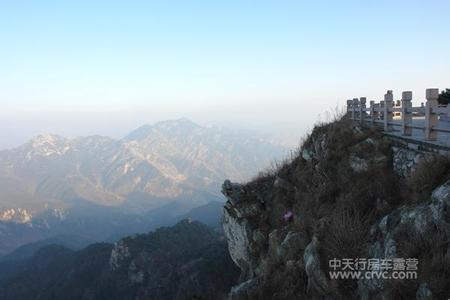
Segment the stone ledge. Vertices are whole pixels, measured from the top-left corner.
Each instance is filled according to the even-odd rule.
[[[383,132],[384,135],[395,142],[399,146],[413,150],[423,152],[431,152],[438,153],[442,155],[450,155],[450,147],[433,142],[421,141],[410,137],[400,136],[387,132]]]

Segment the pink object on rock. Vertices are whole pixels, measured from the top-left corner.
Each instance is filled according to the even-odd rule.
[[[284,214],[283,218],[285,222],[288,222],[293,220],[293,217],[294,215],[292,211],[288,211]]]

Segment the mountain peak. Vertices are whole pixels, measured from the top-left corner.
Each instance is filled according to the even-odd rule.
[[[34,154],[45,156],[49,156],[55,154],[61,154],[67,151],[69,148],[67,144],[68,140],[61,136],[54,134],[46,133],[37,136],[29,142],[27,148],[30,151],[28,157],[29,158]]]
[[[55,144],[67,140],[63,137],[55,134],[48,133],[45,133],[41,134],[32,139],[33,144],[44,144],[42,143],[51,144]]]
[[[186,125],[191,126],[202,127],[191,120],[187,118],[179,118],[177,119],[173,119],[165,120],[154,123],[153,127],[158,127],[170,125],[174,126],[177,125]]]
[[[157,122],[153,125],[147,124],[140,127],[128,134],[125,138],[125,140],[140,140],[145,138],[155,131],[168,131],[173,133],[175,131],[182,131],[186,133],[199,129],[204,128],[187,118],[181,118],[177,119]]]
[[[159,122],[154,125],[155,128],[164,129],[170,129],[181,128],[186,130],[190,130],[202,128],[201,126],[186,118],[179,118],[181,119],[170,120]]]

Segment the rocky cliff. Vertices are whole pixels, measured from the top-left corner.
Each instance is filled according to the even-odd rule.
[[[402,178],[393,171],[393,152],[389,141],[377,132],[353,127],[345,119],[316,127],[293,158],[245,184],[225,182],[222,191],[228,200],[224,208],[223,226],[228,242],[230,256],[241,271],[240,282],[233,287],[229,295],[230,299],[403,299],[446,299],[450,294],[450,254],[448,241],[450,236],[450,164],[448,158],[432,157],[421,162],[412,177]],[[418,275],[416,279],[395,280],[379,279],[330,279],[330,261],[347,258],[384,259],[418,259]]]

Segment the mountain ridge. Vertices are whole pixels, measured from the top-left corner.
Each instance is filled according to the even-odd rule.
[[[54,200],[65,201],[71,198],[81,197],[88,200],[105,205],[119,205],[125,202],[129,193],[138,191],[153,197],[175,198],[185,193],[190,196],[198,189],[209,192],[213,195],[219,196],[216,189],[224,178],[233,177],[239,180],[250,174],[246,167],[251,166],[253,170],[281,155],[285,148],[262,142],[248,136],[241,137],[230,132],[200,126],[185,118],[176,120],[160,122],[152,125],[143,125],[123,138],[118,140],[103,136],[95,135],[70,139],[54,134],[41,134],[24,144],[14,149],[0,151],[0,183],[8,181],[15,185],[22,185],[23,198],[35,198],[37,202],[44,202],[38,198],[44,198],[48,205]],[[233,162],[234,157],[240,162],[253,160],[248,154],[237,151],[227,157],[227,151],[236,147],[243,139],[251,139],[251,143],[247,143],[248,149],[252,143],[258,148],[266,148],[267,152],[254,155],[253,162],[247,163],[245,167]],[[8,197],[8,188],[0,201],[0,208],[15,208],[30,209],[26,207],[4,207],[6,198],[12,198],[20,204],[20,196]],[[218,159],[225,160],[220,167],[217,163]]]
[[[108,239],[113,230],[121,235],[132,230],[142,231],[161,223],[155,215],[149,220],[144,220],[149,211],[161,208],[182,214],[197,206],[201,206],[211,201],[224,201],[219,192],[220,183],[226,178],[244,180],[276,158],[282,156],[285,148],[264,140],[262,136],[212,127],[201,126],[184,118],[143,125],[120,139],[97,135],[69,138],[54,134],[41,134],[22,145],[13,149],[0,151],[0,254],[8,253],[18,246],[41,239],[50,238],[49,234],[92,234],[91,238],[98,240]],[[179,204],[172,208],[166,205],[173,202]],[[174,220],[175,216],[168,213],[169,220]]]

